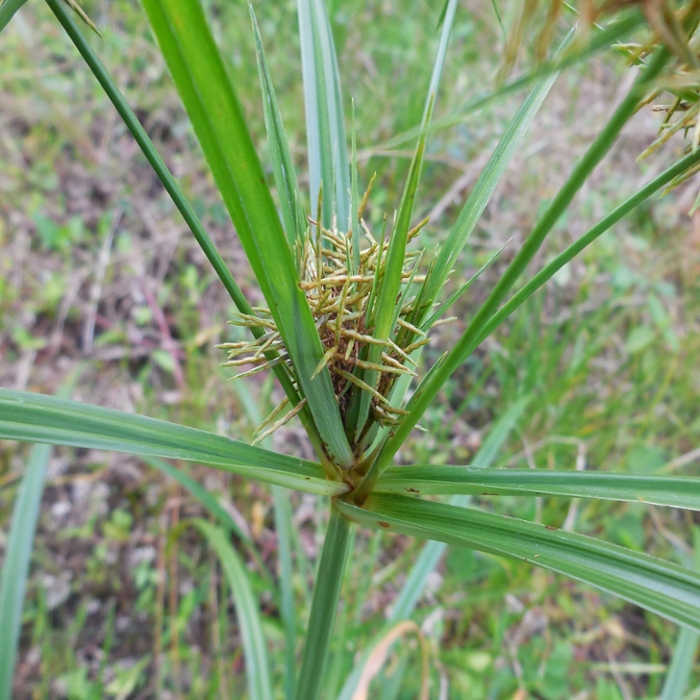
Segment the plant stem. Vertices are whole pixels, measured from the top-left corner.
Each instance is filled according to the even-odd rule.
[[[272,489],[275,525],[278,539],[278,557],[280,565],[281,614],[285,635],[285,675],[284,679],[285,699],[293,700],[296,681],[295,675],[296,659],[296,622],[291,544],[291,508],[287,489],[273,485]]]
[[[318,574],[314,591],[305,647],[295,696],[296,700],[317,700],[320,694],[324,672],[328,656],[330,640],[338,605],[345,565],[349,552],[349,543],[352,524],[341,515],[333,505],[318,569]]]

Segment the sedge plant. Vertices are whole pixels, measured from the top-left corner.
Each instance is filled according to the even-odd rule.
[[[326,497],[329,516],[301,658],[295,657],[293,600],[282,601],[288,640],[286,698],[313,700],[321,695],[345,568],[352,557],[355,526],[430,540],[379,636],[375,651],[413,630],[408,620],[427,576],[447,544],[519,559],[609,592],[693,631],[700,632],[700,575],[692,570],[596,539],[470,507],[469,495],[555,496],[639,502],[700,511],[700,484],[693,478],[594,471],[491,469],[497,444],[527,408],[527,399],[516,402],[498,424],[500,432],[469,465],[396,465],[396,455],[449,378],[490,335],[560,269],[640,204],[700,171],[700,153],[696,142],[556,257],[521,283],[542,245],[638,108],[670,94],[664,131],[655,147],[680,130],[698,132],[696,79],[698,7],[696,2],[581,3],[583,31],[565,31],[564,3],[553,2],[536,43],[541,59],[537,69],[490,92],[475,98],[450,116],[432,120],[458,1],[445,3],[432,76],[420,126],[400,138],[417,141],[400,202],[376,231],[363,218],[373,185],[361,186],[358,173],[354,109],[345,114],[333,37],[323,0],[298,0],[308,147],[309,192],[300,189],[258,27],[250,8],[277,205],[258,157],[232,81],[199,0],[142,0],[146,15],[265,300],[264,307],[251,305],[83,31],[85,19],[73,1],[45,0],[124,121],[197,240],[238,310],[231,322],[248,330],[249,339],[219,345],[222,361],[241,381],[257,372],[273,372],[286,398],[261,420],[253,445],[181,425],[34,393],[0,389],[0,438],[128,452],[177,478],[220,519],[221,529],[204,520],[193,523],[219,556],[237,599],[251,698],[272,698],[265,644],[243,565],[229,538],[236,526],[204,489],[163,459],[188,460],[275,486],[275,513],[289,522],[285,488]],[[460,279],[460,255],[516,150],[561,70],[615,44],[629,57],[637,76],[476,311],[467,319],[456,343],[421,377],[421,353],[435,325],[447,321],[450,308],[477,278],[465,280],[448,299],[441,295],[449,278]],[[414,207],[430,133],[505,95],[529,91],[478,178],[455,223],[437,250],[417,250],[411,243],[428,221],[414,221]],[[269,434],[291,420],[301,421],[317,459],[309,461],[263,448]],[[27,556],[10,560],[3,573],[3,593],[21,601]],[[0,654],[2,673],[11,673],[18,618],[8,614],[10,629]],[[360,663],[339,694],[348,699],[367,681]],[[529,26],[525,9],[515,21],[508,46],[516,47]],[[0,8],[0,30],[24,2],[8,0]],[[36,522],[36,487],[31,508],[16,511],[16,519]],[[47,455],[36,452],[31,463],[43,474]],[[449,504],[431,496],[452,496]],[[514,60],[509,47],[505,68]]]

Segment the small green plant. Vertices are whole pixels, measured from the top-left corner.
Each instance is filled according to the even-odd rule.
[[[499,434],[484,445],[472,466],[394,465],[396,455],[449,378],[490,334],[574,257],[644,201],[700,170],[700,151],[696,143],[511,294],[551,231],[636,111],[666,91],[672,96],[659,145],[678,130],[697,129],[697,3],[603,3],[593,18],[606,25],[566,34],[558,50],[549,48],[560,31],[562,3],[554,2],[535,44],[542,61],[530,75],[507,82],[472,107],[524,87],[531,89],[484,169],[440,249],[415,251],[408,246],[427,221],[413,222],[413,210],[457,2],[445,3],[439,44],[414,155],[396,213],[373,232],[362,218],[372,187],[360,198],[353,114],[349,159],[339,77],[332,35],[323,0],[298,0],[308,142],[310,191],[307,199],[299,189],[257,24],[253,22],[266,125],[279,208],[266,181],[226,67],[198,0],[143,0],[148,19],[263,294],[266,308],[250,305],[132,111],[86,39],[71,9],[60,0],[45,0],[118,111],[189,226],[239,311],[232,322],[249,330],[253,339],[218,346],[228,352],[227,366],[244,368],[238,379],[270,368],[287,396],[259,425],[257,442],[296,416],[302,421],[317,458],[304,460],[183,426],[37,394],[0,389],[0,438],[132,452],[173,476],[211,509],[222,528],[202,520],[193,523],[219,556],[237,602],[251,698],[272,698],[270,674],[256,603],[239,557],[227,538],[237,527],[203,488],[159,458],[193,461],[272,484],[329,497],[329,522],[318,571],[299,675],[294,679],[295,651],[293,603],[282,601],[288,650],[285,697],[314,700],[320,693],[354,525],[435,540],[423,552],[376,643],[377,654],[400,635],[416,631],[406,621],[445,543],[518,558],[595,586],[695,631],[700,631],[700,576],[694,571],[596,539],[467,507],[468,494],[546,496],[631,501],[700,510],[700,484],[691,478],[588,471],[491,469]],[[419,378],[420,356],[431,328],[445,320],[451,306],[473,283],[473,277],[446,300],[440,295],[514,152],[561,70],[615,44],[640,68],[632,86],[540,218],[456,343]],[[27,536],[31,541],[48,452],[36,451],[32,460],[33,479],[22,494],[31,507],[17,508],[0,594],[0,700],[9,697],[27,562]],[[498,424],[501,439],[528,406],[528,399],[517,401]],[[360,664],[339,695],[348,699],[367,679]],[[521,43],[530,15],[525,10],[514,24],[509,51]],[[0,30],[24,1],[8,0],[0,8]],[[436,494],[453,496],[450,504],[429,499]],[[55,230],[47,244],[64,246]],[[276,491],[276,508],[285,509],[282,492]],[[136,687],[135,675],[124,679],[125,686]],[[420,696],[428,697],[425,676]],[[590,16],[594,5],[581,3]]]

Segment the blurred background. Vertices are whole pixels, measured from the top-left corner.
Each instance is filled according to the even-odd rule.
[[[258,419],[246,408],[248,396],[270,406],[277,394],[270,377],[259,376],[233,387],[214,344],[239,337],[229,325],[233,305],[133,140],[46,6],[29,1],[0,36],[0,386],[54,394],[75,368],[82,368],[73,398],[249,439]],[[700,293],[700,213],[688,216],[698,188],[692,181],[664,198],[644,205],[576,258],[471,357],[444,390],[398,459],[423,463],[469,463],[497,418],[525,396],[531,401],[497,456],[497,466],[696,474],[700,460]],[[246,686],[236,622],[215,557],[195,531],[169,536],[181,520],[205,511],[174,482],[132,456],[56,447],[52,453],[24,612],[14,697],[89,700],[98,691],[109,698],[245,698]],[[622,700],[657,697],[679,628],[663,619],[568,579],[518,563],[451,547],[432,578],[414,616],[430,642],[433,692],[449,686],[449,698]],[[334,0],[328,3],[346,102],[356,101],[361,190],[378,173],[365,219],[375,230],[396,209],[415,142],[393,138],[419,123],[437,43],[440,8],[424,0]],[[630,82],[624,59],[610,51],[560,75],[455,268],[450,284],[456,288],[507,242],[503,252],[454,309],[457,321],[439,329],[423,358],[428,366],[455,340]],[[83,5],[104,36],[90,38],[197,211],[250,300],[262,300],[137,1],[92,0]],[[688,565],[692,555],[693,513],[636,504],[503,497],[476,503],[503,513],[573,530]],[[415,218],[432,217],[418,243],[430,253],[445,236],[524,93],[516,93],[469,114],[431,137]],[[422,545],[409,537],[358,532],[356,559],[348,565],[339,624],[343,626],[345,658],[332,667],[340,685],[391,605]],[[635,117],[538,256],[541,266],[668,163],[663,153],[637,163],[637,157],[655,137],[662,117],[646,107]],[[495,89],[506,38],[492,2],[465,0],[459,6],[435,117],[449,116],[482,92]],[[306,188],[304,117],[295,2],[254,3],[302,189]],[[266,169],[270,172],[247,3],[205,1]],[[251,536],[263,561],[275,572],[277,546],[268,487],[196,465],[189,469]],[[296,587],[303,625],[325,522],[315,496],[292,494]],[[17,489],[29,451],[26,444],[0,443],[0,562]],[[276,604],[247,549],[241,549],[263,609],[273,659],[281,659],[284,638]],[[311,456],[300,425],[293,423],[272,438],[281,452]],[[400,641],[375,687],[376,697],[416,650]],[[524,43],[514,75],[533,66],[533,48]],[[417,681],[409,675],[397,698],[415,697]],[[507,24],[509,3],[497,3]]]

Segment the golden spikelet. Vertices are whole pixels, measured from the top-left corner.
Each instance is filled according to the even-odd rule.
[[[372,336],[372,305],[376,299],[377,285],[382,279],[389,243],[383,235],[378,242],[362,219],[361,224],[366,245],[359,252],[359,270],[352,270],[353,250],[353,234],[321,226],[311,218],[304,242],[297,240],[295,254],[300,283],[313,314],[324,353],[312,376],[328,367],[343,421],[349,408],[352,386],[370,394],[372,416],[379,425],[394,425],[405,412],[390,405],[388,396],[399,376],[416,376],[410,353],[428,342],[427,334],[415,325],[423,308],[414,289],[422,285],[426,276],[418,273],[421,252],[408,252],[405,257],[402,279],[404,289],[397,301],[393,337],[383,341]],[[251,367],[231,378],[236,379],[263,371],[278,363],[285,363],[293,380],[294,370],[269,309],[256,307],[254,316],[237,313],[230,323],[242,327],[262,327],[267,331],[262,337],[249,341],[224,343],[216,347],[229,351],[225,367]],[[276,408],[257,430],[259,440],[273,432],[300,410],[298,406],[279,418],[289,405],[286,400]],[[374,364],[366,360],[366,349],[371,345],[381,345],[380,359]],[[378,372],[377,386],[371,387],[361,379],[362,369]],[[427,218],[409,232],[408,239],[413,239],[427,222]],[[366,194],[360,207],[362,213],[367,199]],[[311,231],[320,233],[320,239]]]

